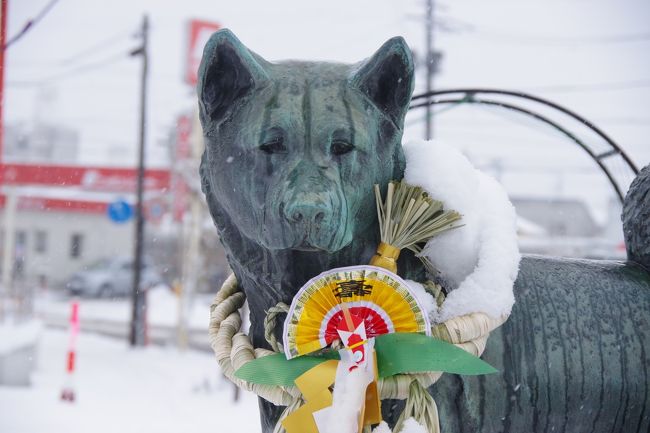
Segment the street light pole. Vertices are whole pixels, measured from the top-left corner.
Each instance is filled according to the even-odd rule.
[[[140,108],[139,148],[138,157],[137,186],[136,208],[135,213],[136,218],[135,225],[135,239],[133,269],[132,314],[130,333],[130,346],[144,346],[146,334],[145,324],[146,314],[146,299],[145,294],[140,288],[144,231],[143,198],[145,167],[146,110],[147,81],[148,71],[148,35],[149,27],[148,18],[146,14],[143,18],[141,33],[142,45],[131,53],[132,57],[138,55],[142,56],[142,66]]]

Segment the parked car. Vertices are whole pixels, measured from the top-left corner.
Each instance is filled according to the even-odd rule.
[[[110,297],[125,296],[132,293],[133,275],[133,260],[129,258],[120,257],[103,259],[72,275],[65,284],[66,288],[70,294],[89,297]],[[141,272],[141,282],[140,287],[144,290],[163,282],[161,275],[148,260],[144,260]]]

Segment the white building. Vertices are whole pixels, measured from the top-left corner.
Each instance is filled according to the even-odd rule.
[[[92,212],[76,209],[67,210],[53,209],[23,209],[17,211],[15,225],[15,255],[14,274],[16,279],[23,279],[41,284],[56,285],[60,284],[71,274],[103,258],[128,255],[132,254],[133,248],[134,225],[132,221],[120,224],[110,221],[105,212]],[[0,222],[3,228],[2,235],[4,240],[5,215],[3,211]]]
[[[133,205],[136,175],[136,170],[94,167],[5,164],[0,167],[0,175],[3,181],[3,189],[0,198],[0,234],[3,246],[9,224],[14,235],[13,260],[13,272],[15,279],[54,286],[61,284],[73,273],[104,258],[129,256],[133,253],[134,219],[119,223],[109,219],[108,210],[109,204],[122,200]],[[148,170],[145,177],[145,215],[150,220],[158,219],[166,205],[163,197],[169,186],[169,170]],[[6,194],[15,195],[14,219],[7,215],[13,211]],[[1,256],[5,248],[0,248]]]

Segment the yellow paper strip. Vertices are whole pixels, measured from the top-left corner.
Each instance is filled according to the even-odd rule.
[[[288,433],[319,433],[313,415],[314,412],[322,409],[331,406],[333,402],[333,398],[329,388],[335,381],[338,360],[328,360],[316,366],[304,373],[295,380],[297,386],[303,395],[306,403],[282,421],[282,425]]]

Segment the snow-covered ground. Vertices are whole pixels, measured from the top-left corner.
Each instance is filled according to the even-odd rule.
[[[110,336],[124,338],[128,336],[131,317],[131,300],[127,298],[99,299],[92,298],[79,298],[79,308],[80,324],[82,331],[97,333]],[[147,316],[148,336],[151,342],[161,345],[174,345],[178,343],[179,298],[166,286],[159,286],[147,292]],[[210,351],[208,339],[209,307],[213,298],[213,294],[196,294],[191,303],[185,307],[188,344],[194,348]],[[47,327],[67,328],[71,307],[71,299],[59,291],[40,292],[34,299],[34,313]]]
[[[98,299],[88,298],[81,298],[79,314],[83,325],[83,320],[100,320],[122,322],[127,323],[131,318],[131,298]],[[148,321],[151,326],[176,326],[178,322],[179,306],[178,297],[165,286],[161,285],[149,290],[147,294],[148,311],[147,316]],[[54,293],[40,294],[35,301],[35,307],[37,314],[68,318],[70,313],[70,299],[55,292]],[[187,310],[188,319],[188,327],[207,331],[209,322],[209,305],[214,295],[196,295],[192,304]]]
[[[74,385],[77,401],[70,403],[60,401],[60,394],[65,381],[65,362],[69,335],[64,331],[47,329],[41,334],[37,359],[37,367],[30,387],[0,387],[0,433],[163,433],[167,432],[218,433],[246,433],[259,432],[257,400],[254,395],[242,391],[238,404],[233,401],[234,388],[221,376],[215,358],[209,353],[152,347],[133,350],[124,341],[81,332],[78,342],[77,370],[74,376]]]

